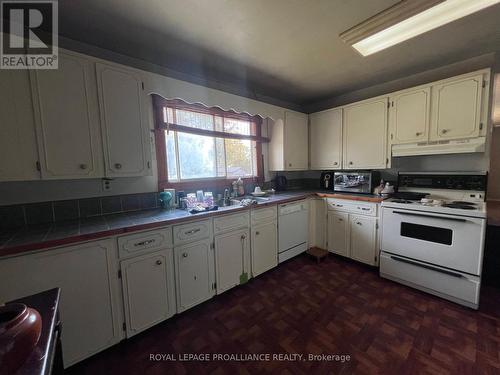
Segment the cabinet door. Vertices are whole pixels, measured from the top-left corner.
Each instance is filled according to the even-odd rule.
[[[285,170],[308,170],[308,116],[301,113],[289,112],[285,112],[284,135],[284,147]]]
[[[31,71],[33,97],[42,176],[45,179],[62,179],[95,178],[101,176],[101,157],[102,153],[99,132],[99,118],[91,62],[85,58],[78,55],[62,52],[59,56],[59,68],[55,70],[35,70]]]
[[[28,72],[24,70],[0,70],[0,181],[25,180],[35,180],[40,178],[40,174],[37,170],[36,165],[38,158],[33,110],[29,78]]]
[[[350,242],[351,258],[370,265],[375,265],[376,261],[377,251],[376,253],[377,246],[376,225],[377,219],[375,218],[356,215],[350,215]]]
[[[316,170],[327,169],[341,169],[342,153],[342,109],[335,109],[312,114],[310,116],[310,169]]]
[[[126,315],[126,328],[128,337],[132,336],[172,316],[175,312],[174,279],[173,252],[170,248],[161,251],[145,255],[132,258],[121,262],[122,278],[125,311]]]
[[[328,226],[327,230],[328,234],[328,251],[347,257],[351,256],[350,255],[349,246],[350,248],[349,237],[349,217],[347,213],[329,211],[328,214]]]
[[[465,78],[432,86],[431,140],[440,140],[477,137],[481,129],[481,113],[482,93],[483,75],[478,75],[473,77]]]
[[[142,176],[150,174],[150,162],[151,154],[146,107],[146,98],[144,93],[140,76],[134,71],[109,65],[96,64],[97,77],[101,115],[106,167],[106,175],[110,177],[137,176]]]
[[[121,341],[122,331],[121,301],[117,266],[116,246],[114,240],[103,240],[55,250],[45,251],[30,255],[0,260],[0,272],[2,279],[0,286],[0,302],[40,292],[57,287],[61,288],[60,313],[63,324],[62,343],[65,368]],[[19,275],[30,275],[25,277],[19,277]]]
[[[386,167],[387,163],[387,109],[388,98],[381,98],[349,106],[343,109],[344,139],[343,148],[344,152],[343,163],[345,169],[382,169]]]
[[[249,234],[247,229],[215,236],[215,255],[216,277],[216,285],[217,295],[240,284],[240,277],[248,279],[249,273]]]
[[[277,266],[278,262],[277,228],[277,224],[275,221],[264,225],[257,225],[252,228],[251,241],[252,255],[251,253],[252,267],[252,274],[254,277],[263,273]]]
[[[428,137],[430,110],[430,87],[404,92],[396,95],[390,98],[391,107],[390,112],[391,143],[395,144],[414,143],[423,141],[427,141]]]
[[[206,240],[178,247],[174,249],[176,272],[177,312],[182,312],[210,298],[214,295],[215,286],[214,275],[214,258],[210,240]]]

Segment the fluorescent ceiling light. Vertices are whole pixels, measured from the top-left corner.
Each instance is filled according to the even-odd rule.
[[[364,56],[370,55],[429,31],[493,5],[500,3],[500,0],[459,0],[431,1],[427,1],[428,5],[426,9],[415,14],[416,9],[410,5],[413,0],[403,0],[403,1],[345,32],[339,36]],[[400,18],[405,10],[407,8],[408,17],[395,23],[395,19]],[[385,21],[386,27],[382,28]]]

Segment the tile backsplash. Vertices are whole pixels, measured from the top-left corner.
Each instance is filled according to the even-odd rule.
[[[88,218],[111,214],[158,208],[160,206],[159,201],[158,193],[154,192],[152,193],[145,193],[65,200],[0,206],[0,230],[14,228],[26,225],[41,225],[56,222]],[[319,179],[304,178],[288,179],[288,190],[307,189],[319,188]],[[259,185],[264,189],[269,189],[275,186],[272,180]],[[207,189],[207,191],[212,191],[215,198],[219,194],[223,194],[224,189]],[[251,184],[246,184],[245,189],[247,195],[254,190],[255,185]],[[186,189],[186,193],[195,192]],[[231,192],[231,186],[227,187]]]
[[[0,206],[0,229],[5,229],[18,227],[26,225],[34,225],[85,218],[117,213],[156,208],[159,206],[158,197],[158,193],[142,193],[140,194],[121,195],[113,196],[46,202],[4,206]]]

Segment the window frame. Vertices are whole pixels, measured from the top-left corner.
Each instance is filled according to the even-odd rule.
[[[190,104],[178,99],[166,99],[156,94],[153,94],[154,130],[158,175],[158,187],[159,191],[168,188],[174,188],[178,190],[194,190],[204,188],[218,188],[227,187],[237,178],[216,177],[193,179],[177,181],[169,181],[167,164],[165,134],[165,126],[163,110],[165,106],[176,109],[188,110],[189,111],[247,121],[251,121],[251,136],[245,136],[231,135],[225,138],[230,138],[250,139],[255,142],[256,164],[256,176],[241,178],[246,183],[259,184],[263,182],[263,166],[262,143],[269,141],[262,137],[262,120],[260,116],[251,116],[247,114],[223,110],[217,107],[207,107],[201,104]],[[190,128],[188,133],[208,136],[207,132],[211,132],[215,139],[216,132],[206,131],[194,128]],[[219,138],[224,138],[222,134]],[[180,150],[176,150],[177,155]],[[179,125],[171,124],[180,127]]]

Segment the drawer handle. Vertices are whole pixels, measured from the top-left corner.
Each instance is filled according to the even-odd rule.
[[[441,133],[444,134],[448,133],[448,129],[442,129]]]
[[[184,231],[185,235],[190,235],[198,232],[202,229],[198,228],[193,229],[185,232]]]
[[[364,211],[368,211],[371,209],[369,208],[360,208]]]
[[[79,166],[81,170],[86,170],[88,168],[87,164],[80,164],[80,166]]]
[[[122,164],[118,163],[115,163],[114,165],[116,169],[121,169],[122,168]]]
[[[416,135],[418,137],[422,135],[424,133],[420,132],[416,132],[415,136]]]
[[[338,162],[335,162],[332,164],[337,165],[338,165]]]
[[[184,252],[182,255],[183,258],[187,258],[188,257],[188,253]]]
[[[356,224],[362,226],[362,223],[360,222],[356,222]]]
[[[155,242],[155,239],[149,239],[151,240],[147,240],[139,242],[134,244],[135,247],[143,246],[151,244]]]
[[[335,205],[338,207],[343,207],[343,205],[337,204]]]
[[[162,263],[162,261],[161,260],[157,260],[156,263],[156,265],[161,265]]]

